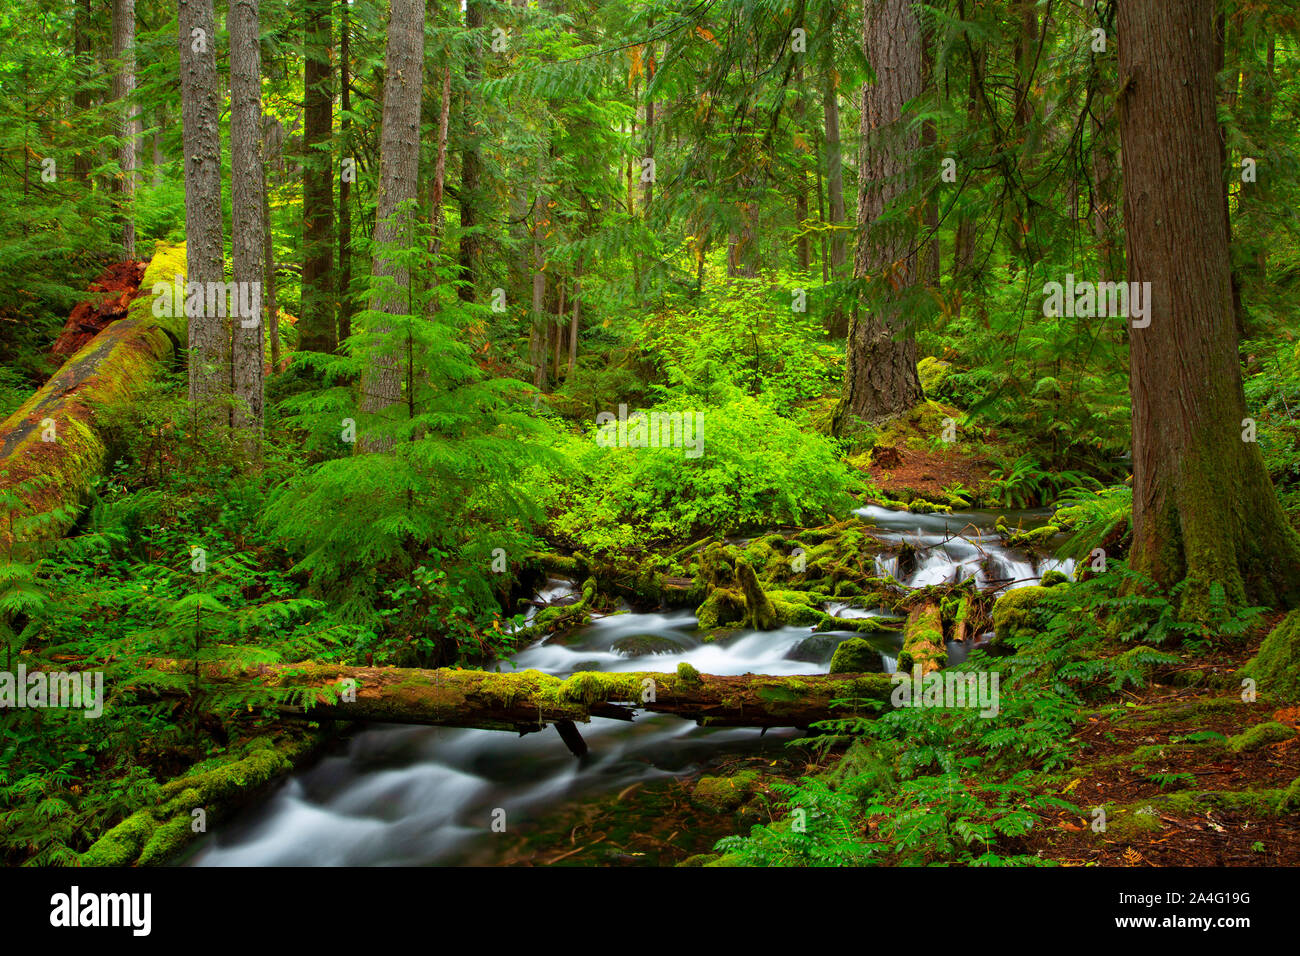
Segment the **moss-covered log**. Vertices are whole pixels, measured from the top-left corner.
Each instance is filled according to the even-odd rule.
[[[909,672],[919,664],[922,674],[939,670],[947,664],[947,654],[943,633],[941,608],[934,604],[925,604],[910,610],[904,629],[904,643],[898,659],[898,672]]]
[[[106,469],[109,452],[103,432],[104,412],[127,405],[186,339],[186,316],[154,316],[150,291],[156,282],[171,284],[185,273],[185,247],[158,245],[142,282],[144,293],[129,304],[128,317],[103,329],[0,426],[0,500],[7,502],[0,512],[0,543],[57,538],[71,525],[90,488],[92,479]]]
[[[803,727],[832,716],[832,701],[851,698],[888,702],[892,685],[887,675],[729,676],[703,675],[684,665],[676,673],[638,672],[626,673],[580,672],[563,679],[534,670],[503,674],[473,670],[352,667],[328,664],[245,665],[210,662],[199,665],[202,684],[246,685],[251,700],[263,689],[284,714],[297,714],[316,720],[378,721],[532,732],[564,719],[586,723],[592,716],[631,719],[637,710],[674,715],[712,726]],[[153,670],[176,675],[192,675],[193,662],[170,659],[152,659],[140,662]]]

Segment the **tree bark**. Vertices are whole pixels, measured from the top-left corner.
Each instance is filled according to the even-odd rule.
[[[338,342],[345,342],[351,333],[351,320],[354,311],[350,295],[352,250],[351,245],[351,211],[349,203],[352,183],[350,177],[340,176],[339,186],[338,239]],[[339,74],[340,78],[340,126],[343,155],[355,162],[351,131],[350,10],[350,0],[340,0]]]
[[[897,300],[917,281],[917,261],[911,230],[885,229],[879,221],[891,201],[906,190],[908,169],[919,144],[916,131],[908,129],[902,119],[904,105],[921,93],[922,65],[920,29],[909,0],[867,0],[864,16],[864,49],[876,73],[876,82],[865,86],[863,101],[858,221],[859,237],[854,274],[860,278],[873,277],[881,291],[876,309],[857,312],[850,321],[847,351],[846,392],[836,417],[839,428],[849,416],[871,423],[881,422],[913,407],[924,398],[916,369],[916,348]]]
[[[74,60],[80,69],[87,69],[92,62],[92,56],[89,32],[91,17],[90,0],[77,0],[74,17]],[[73,106],[79,123],[85,123],[92,104],[91,94],[87,86],[86,81],[83,77],[78,82],[73,94]],[[92,152],[88,143],[83,142],[77,150],[74,159],[74,175],[79,182],[89,185]]]
[[[474,302],[476,297],[475,285],[478,277],[480,252],[480,237],[476,231],[479,224],[478,204],[480,200],[481,157],[479,151],[480,133],[475,124],[477,84],[481,75],[482,37],[477,31],[471,42],[464,70],[467,84],[464,113],[464,143],[461,150],[462,167],[459,197],[460,226],[459,255],[461,285],[458,291],[461,301]],[[468,0],[466,7],[466,26],[468,30],[481,31],[484,25],[482,0]]]
[[[407,267],[391,255],[392,248],[409,240],[409,226],[417,193],[425,14],[424,0],[391,0],[385,60],[386,65],[381,135],[380,176],[372,276],[393,278],[399,291],[372,298],[371,309],[390,315],[402,315],[408,312],[411,276]],[[400,402],[402,377],[401,357],[389,344],[374,356],[361,378],[361,410],[372,417]],[[375,451],[391,447],[392,439],[381,434],[362,434],[358,450]],[[391,333],[391,324],[380,321],[372,331],[380,338]]]
[[[332,133],[332,75],[330,60],[332,19],[329,0],[304,0],[303,248],[302,295],[299,323],[299,349],[331,353],[337,346],[334,303],[333,166],[328,146]]]
[[[113,26],[113,59],[116,65],[113,73],[112,94],[119,113],[119,161],[120,173],[119,188],[122,198],[124,257],[134,259],[136,253],[134,209],[134,197],[136,189],[137,147],[139,116],[138,106],[133,102],[136,82],[135,57],[135,0],[113,0],[112,14]]]
[[[263,315],[260,305],[265,251],[266,207],[264,168],[262,150],[261,67],[259,35],[259,0],[230,0],[228,23],[230,39],[231,110],[230,128],[232,192],[232,258],[234,281],[257,289],[259,294],[246,300],[259,306],[255,315],[238,315],[233,324],[232,374],[234,402],[231,424],[242,432],[241,439],[248,454],[257,454],[264,425],[264,336]]]
[[[838,96],[835,73],[828,69],[823,90],[823,105],[827,161],[827,198],[830,220],[833,230],[831,234],[829,255],[831,280],[844,279],[844,267],[847,261],[847,243],[842,230],[846,222]],[[848,331],[847,316],[842,308],[836,308],[827,319],[827,331],[834,337],[845,337]]]
[[[222,283],[224,279],[224,249],[221,192],[220,108],[215,59],[216,37],[213,0],[178,0],[186,220],[187,275],[191,283]],[[226,400],[230,385],[230,333],[228,320],[207,313],[206,305],[188,322],[189,396],[196,417],[220,424],[229,424],[229,412]]]
[[[1257,443],[1243,440],[1245,409],[1233,311],[1227,231],[1220,200],[1222,186],[1216,106],[1215,0],[1189,0],[1174,5],[1157,0],[1123,0],[1118,8],[1121,138],[1129,280],[1151,283],[1149,326],[1130,332],[1134,500],[1132,566],[1167,587],[1186,580],[1181,609],[1188,617],[1208,617],[1210,587],[1221,583],[1228,602],[1293,607],[1300,603],[1300,539],[1288,524],[1272,487]]]

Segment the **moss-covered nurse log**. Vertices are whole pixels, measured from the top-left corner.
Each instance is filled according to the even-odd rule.
[[[58,537],[71,523],[95,476],[101,473],[108,463],[108,448],[101,428],[104,411],[129,403],[186,338],[185,314],[155,316],[149,291],[158,282],[172,283],[185,273],[184,247],[158,244],[140,288],[145,291],[130,304],[127,317],[102,330],[0,426],[0,542]]]
[[[203,684],[245,685],[252,700],[263,690],[287,713],[300,713],[311,718],[422,724],[531,732],[565,720],[586,722],[593,716],[631,719],[637,710],[671,714],[713,726],[804,727],[850,709],[832,711],[833,700],[868,700],[888,704],[893,684],[886,674],[852,674],[792,676],[745,675],[733,676],[703,675],[684,663],[676,673],[640,672],[621,673],[579,672],[564,679],[533,670],[511,673],[494,673],[474,670],[353,667],[327,664],[247,665],[210,661],[199,666]],[[151,658],[142,662],[155,671],[184,675],[193,673],[193,661]]]

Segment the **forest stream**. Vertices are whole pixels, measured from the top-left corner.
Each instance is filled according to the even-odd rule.
[[[196,845],[180,863],[199,866],[492,864],[504,862],[511,841],[493,839],[492,820],[503,810],[507,827],[526,826],[563,806],[623,792],[632,785],[691,775],[724,753],[780,755],[785,742],[801,735],[796,729],[762,733],[752,728],[703,728],[674,716],[648,715],[631,722],[596,717],[580,729],[591,750],[576,759],[552,730],[520,737],[505,732],[434,727],[374,726],[351,737],[345,749],[288,778],[272,795]],[[550,635],[513,657],[514,667],[565,676],[577,671],[672,671],[684,660],[704,674],[826,674],[836,644],[857,634],[845,632],[812,633],[805,626],[741,632],[705,643],[690,612],[626,612],[601,617],[558,638]],[[905,578],[898,575],[897,557],[878,557],[878,574],[891,574],[911,588],[975,577],[979,587],[1034,585],[1050,568],[1071,572],[1073,562],[1040,557],[1007,548],[993,531],[996,514],[985,512],[923,515],[871,506],[856,511],[886,541],[909,542],[916,550],[916,564]],[[537,605],[560,604],[574,598],[574,583],[554,579],[536,598]],[[878,636],[880,670],[893,673],[898,647],[887,634]],[[1045,512],[1006,513],[1008,520],[1028,527],[1043,523]],[[846,618],[884,613],[836,605],[826,608]],[[960,662],[969,648],[949,642],[949,661]]]

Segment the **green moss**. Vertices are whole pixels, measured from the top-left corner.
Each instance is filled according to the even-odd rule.
[[[640,701],[642,688],[641,678],[634,674],[628,674],[597,672],[579,672],[564,680],[556,692],[556,699],[588,705],[596,701],[611,700]]]
[[[1043,587],[1050,588],[1058,585],[1070,583],[1070,578],[1060,570],[1052,569],[1043,574],[1040,584]]]
[[[145,866],[163,865],[171,859],[193,839],[198,836],[192,825],[193,817],[189,814],[179,814],[156,828],[141,852],[138,865]]]
[[[1300,610],[1295,610],[1286,616],[1270,633],[1263,642],[1257,655],[1240,670],[1240,676],[1254,678],[1260,691],[1278,700],[1291,701],[1300,700]]]
[[[1234,753],[1254,751],[1270,744],[1289,740],[1297,734],[1293,728],[1279,722],[1269,721],[1251,727],[1242,733],[1230,738],[1227,747]]]
[[[102,836],[81,857],[81,866],[128,866],[134,863],[141,850],[159,824],[149,809],[141,809]]]
[[[1038,610],[1049,592],[1048,588],[1040,586],[1030,586],[1010,590],[1000,597],[994,605],[992,615],[996,642],[1003,643],[1028,636],[1033,633],[1040,624]]]
[[[829,669],[829,674],[852,673],[871,673],[880,670],[880,652],[867,640],[860,638],[851,638],[839,644],[834,652]]]
[[[685,683],[692,684],[700,683],[700,675],[697,669],[688,662],[682,661],[677,665],[677,675],[679,679]]]
[[[699,853],[688,857],[677,864],[678,867],[702,867],[707,865],[711,862],[719,859],[719,854],[711,853]]]
[[[927,356],[920,359],[917,364],[917,370],[920,382],[924,392],[928,396],[933,396],[951,374],[952,368],[951,363],[932,356]]]
[[[711,591],[705,601],[695,610],[699,629],[710,630],[742,623],[745,617],[745,604],[743,595],[735,590],[718,587]]]
[[[759,781],[759,773],[753,770],[744,770],[730,776],[709,776],[701,777],[694,786],[691,798],[694,805],[709,812],[720,813],[734,811],[757,789]]]

